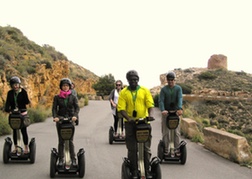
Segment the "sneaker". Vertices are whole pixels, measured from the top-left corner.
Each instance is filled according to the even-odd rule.
[[[26,144],[24,151],[23,152],[24,154],[28,154],[29,153],[28,146]]]
[[[179,157],[181,156],[181,154],[180,149],[176,149],[178,150],[175,150],[175,155]]]
[[[125,136],[123,132],[122,131],[121,137],[124,138]]]
[[[135,169],[132,173],[132,179],[138,179],[138,171],[136,170]]]
[[[72,160],[72,164],[75,168],[77,165],[77,163],[75,158],[73,159]]]
[[[114,137],[118,137],[118,133],[116,131],[114,134]]]
[[[169,154],[168,150],[165,150],[164,155],[166,156],[170,155]]]
[[[64,160],[61,158],[60,157],[58,164],[58,166],[63,166]]]

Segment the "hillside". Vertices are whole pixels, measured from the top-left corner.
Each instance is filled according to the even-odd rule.
[[[52,102],[53,96],[59,92],[59,80],[64,77],[69,77],[76,85],[76,89],[80,95],[96,95],[96,91],[91,86],[97,81],[99,77],[90,71],[78,65],[67,59],[67,58],[63,53],[56,51],[54,47],[46,44],[42,46],[38,45],[24,36],[22,32],[18,29],[10,26],[4,27],[0,27],[0,79],[1,77],[0,86],[0,108],[2,108],[9,88],[9,84],[8,82],[11,77],[15,75],[20,77],[22,84],[28,93],[33,106],[41,105],[49,107]]]

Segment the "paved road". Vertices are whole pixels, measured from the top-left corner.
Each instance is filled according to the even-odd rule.
[[[126,154],[126,149],[125,144],[113,143],[111,146],[108,142],[108,132],[109,128],[112,124],[113,120],[108,101],[89,101],[89,105],[81,109],[80,113],[81,119],[79,126],[76,127],[75,136],[75,147],[76,152],[83,147],[86,151],[85,155],[86,159],[86,170],[85,179],[119,179],[121,175],[121,169],[122,159]],[[174,164],[161,164],[162,176],[163,179],[218,179],[252,179],[252,170],[245,167],[241,167],[237,164],[233,163],[214,154],[206,150],[200,145],[191,142],[187,140],[187,148],[188,156],[186,165]],[[34,164],[16,163],[3,164],[2,159],[2,151],[0,153],[0,178],[5,179],[14,179],[18,178],[27,179],[43,179],[50,178],[49,174],[50,158],[50,149],[57,146],[57,136],[55,126],[50,117],[46,122],[31,125],[28,129],[29,131],[29,137],[36,137],[37,151],[36,160]],[[156,121],[152,122],[153,132],[152,150],[153,156],[157,156],[157,146],[161,137],[160,126],[160,114],[158,110],[155,110]],[[0,149],[3,150],[4,137],[0,137]],[[73,178],[64,176],[58,178]]]

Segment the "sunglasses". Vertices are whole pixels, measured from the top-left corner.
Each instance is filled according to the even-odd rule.
[[[169,79],[166,81],[174,81],[174,79]]]
[[[116,84],[116,86],[121,86],[121,84]]]

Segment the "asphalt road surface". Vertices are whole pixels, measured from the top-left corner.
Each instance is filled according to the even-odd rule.
[[[109,144],[108,135],[110,126],[113,124],[113,119],[109,103],[108,101],[89,101],[89,105],[80,110],[80,121],[79,126],[76,126],[74,142],[76,154],[81,147],[85,149],[86,172],[84,178],[87,179],[121,179],[121,165],[127,153],[125,143],[117,143]],[[200,145],[189,141],[191,140],[186,139],[187,143],[187,161],[185,165],[170,163],[162,163],[161,166],[162,178],[165,179],[226,179],[252,179],[252,169],[242,167],[235,163],[229,161],[210,152]],[[49,172],[50,170],[50,154],[53,147],[57,148],[57,135],[55,125],[52,121],[52,118],[49,118],[43,123],[32,124],[28,129],[29,138],[35,137],[36,143],[36,159],[34,164],[23,162],[11,162],[7,164],[3,164],[3,151],[0,152],[0,179],[15,179],[19,178],[26,179],[43,179],[50,178]],[[158,143],[161,138],[160,117],[160,113],[157,108],[155,111],[155,116],[156,120],[152,122],[152,133],[153,137],[152,142],[152,157],[157,156],[157,147]],[[8,136],[0,137],[0,149],[3,150],[4,139]],[[56,178],[75,178],[71,176],[56,176]]]

